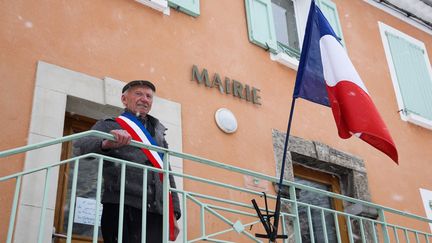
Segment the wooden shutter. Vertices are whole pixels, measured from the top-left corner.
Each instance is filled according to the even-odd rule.
[[[255,44],[264,48],[268,49],[273,52],[276,52],[277,48],[277,44],[274,23],[273,17],[272,10],[271,0],[245,0],[249,38],[250,41]]]
[[[339,19],[336,4],[330,0],[318,0],[318,5],[324,15],[329,22],[336,34],[340,39],[342,44],[344,45],[343,38],[342,30]]]
[[[429,120],[432,120],[432,79],[425,56],[426,54],[425,49],[399,36],[386,32],[386,35],[390,50],[393,64],[403,102],[404,110],[405,114],[413,113]]]
[[[169,0],[169,6],[179,10],[185,13],[194,17],[196,17],[200,15],[200,0]]]

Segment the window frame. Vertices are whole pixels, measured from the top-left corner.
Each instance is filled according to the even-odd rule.
[[[168,5],[168,0],[134,0],[137,2],[161,12],[166,15],[170,15],[170,9]]]
[[[401,118],[404,121],[412,123],[430,130],[432,130],[432,121],[419,115],[412,113],[404,113],[405,107],[403,100],[401,89],[399,85],[394,63],[392,58],[392,54],[390,48],[386,34],[389,33],[397,36],[424,50],[424,56],[429,75],[432,81],[432,70],[431,65],[425,44],[421,41],[398,30],[382,22],[378,22],[379,28],[387,62],[393,86],[395,93],[398,106],[398,110]],[[432,97],[430,101],[432,102]]]
[[[299,55],[301,54],[301,50],[303,43],[304,36],[308,14],[310,7],[311,1],[305,1],[293,0],[295,19],[296,17],[296,25],[299,44]],[[270,59],[278,62],[284,65],[297,71],[299,64],[299,58],[293,57],[282,51],[277,50],[279,52],[275,53],[270,52]],[[277,39],[276,44],[278,45]]]
[[[283,151],[286,134],[287,133],[272,129],[273,147],[276,165],[275,172],[276,175],[280,175],[282,170],[281,166],[284,153],[286,153],[286,164],[283,170],[284,178],[287,180],[294,181],[293,164],[298,164],[305,167],[318,169],[323,172],[335,175],[340,178],[340,187],[343,195],[365,201],[371,202],[371,197],[369,189],[368,174],[363,159],[337,149],[327,144],[305,139],[300,137],[293,136],[289,136],[289,146],[288,151]],[[373,219],[378,219],[379,215],[377,210],[366,210],[366,207],[354,208],[347,204],[344,204],[344,212],[361,217],[365,217]],[[366,242],[373,242],[373,227],[366,227],[365,232]],[[282,190],[284,198],[289,198],[289,186],[282,186]],[[357,227],[352,229],[354,234],[360,235],[360,231]],[[289,230],[293,230],[292,224],[288,223],[284,224]],[[278,185],[274,184],[275,190],[279,190]]]
[[[176,10],[180,11],[193,17],[198,17],[200,14],[200,0],[146,0],[134,0],[137,2],[161,12],[166,15],[170,15],[170,7]]]

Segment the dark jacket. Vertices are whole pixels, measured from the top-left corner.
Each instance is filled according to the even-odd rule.
[[[95,153],[101,154],[116,158],[122,159],[141,164],[152,166],[150,162],[145,155],[139,148],[131,146],[126,146],[116,149],[102,150],[101,146],[103,139],[96,137],[86,137],[77,141],[74,146],[79,149],[80,154]],[[103,174],[104,184],[104,189],[102,199],[102,203],[119,203],[120,188],[121,170],[120,164],[115,163],[108,161],[104,161]],[[125,204],[137,208],[142,209],[142,204],[143,170],[126,165],[125,192]],[[147,199],[147,211],[155,213],[162,214],[163,210],[162,182],[159,177],[158,173],[148,170]],[[146,126],[152,136],[158,145],[158,146],[167,148],[168,146],[164,136],[167,129],[154,117],[147,115],[147,122],[141,120]],[[105,119],[97,122],[91,129],[108,133],[112,130],[118,129],[122,129],[120,125],[113,119]],[[174,210],[177,219],[180,218],[181,213],[177,193],[172,192]],[[171,188],[176,188],[174,178],[170,174],[170,184]]]

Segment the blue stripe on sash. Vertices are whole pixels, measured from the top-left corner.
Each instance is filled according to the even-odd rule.
[[[159,146],[150,134],[141,121],[139,121],[137,117],[133,114],[127,111],[120,115],[129,119],[135,123],[143,132],[152,145],[157,146]],[[159,152],[158,153],[159,155],[163,162],[163,158],[164,154]]]

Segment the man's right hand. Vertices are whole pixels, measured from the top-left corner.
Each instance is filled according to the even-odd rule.
[[[132,138],[131,135],[125,130],[120,129],[116,130],[112,130],[111,129],[110,134],[114,135],[115,139],[115,141],[107,140],[103,140],[101,147],[103,149],[112,149],[122,147],[127,145],[130,144]]]

